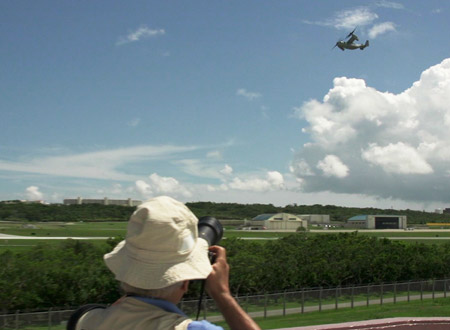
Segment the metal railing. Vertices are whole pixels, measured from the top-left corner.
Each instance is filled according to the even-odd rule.
[[[378,304],[405,302],[427,299],[446,298],[450,289],[450,279],[432,280],[412,282],[405,282],[360,286],[351,286],[331,288],[309,288],[297,291],[288,291],[255,295],[235,296],[238,303],[253,317],[266,317],[276,315],[283,315],[343,308],[353,308],[359,306],[366,306]],[[26,312],[18,311],[11,313],[0,315],[0,329],[23,329],[40,326],[50,329],[63,329],[65,324],[74,310],[59,310],[51,309],[47,311],[33,312]],[[212,299],[203,299],[201,318],[216,322],[223,319]],[[194,319],[197,312],[198,300],[182,300],[178,306],[188,315]]]

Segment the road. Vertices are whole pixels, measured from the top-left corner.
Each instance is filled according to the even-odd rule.
[[[301,307],[297,308],[288,308],[285,310],[281,309],[277,310],[272,310],[253,312],[248,313],[252,318],[265,317],[286,315],[293,314],[298,314],[317,311],[322,310],[329,310],[344,308],[348,308],[352,307],[352,303],[350,302],[338,303],[338,305],[336,309],[336,304],[328,304],[320,306],[319,305],[313,306],[304,306],[303,311]],[[381,299],[370,299],[368,303],[367,300],[361,301],[355,301],[353,304],[353,307],[376,305],[381,305]],[[427,299],[433,299],[433,295],[434,294],[423,294],[422,297],[419,295],[411,295],[409,298],[410,301],[414,300]],[[223,321],[223,318],[220,314],[219,316],[214,316],[206,317],[207,321],[214,322]],[[408,301],[408,296],[400,296],[395,299],[396,302],[403,302]],[[383,298],[382,304],[390,303],[394,303],[394,298]],[[445,296],[444,293],[435,293],[434,298],[442,298]]]

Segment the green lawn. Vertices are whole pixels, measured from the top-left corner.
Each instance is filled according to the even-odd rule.
[[[11,222],[0,222],[0,233],[4,234],[24,236],[47,237],[124,237],[126,233],[127,222],[123,221],[119,222],[76,222],[70,223],[56,222],[31,222],[27,223]],[[419,242],[429,244],[444,244],[448,239],[430,239],[435,237],[448,238],[450,241],[450,232],[439,231],[433,232],[404,231],[392,232],[363,232],[359,231],[359,235],[365,235],[377,237],[386,237],[390,238],[395,237],[400,239],[408,237],[419,237],[416,239],[404,239],[403,241],[409,243]],[[287,236],[292,234],[292,232],[270,232],[262,230],[252,231],[232,230],[228,229],[224,231],[224,238],[261,238],[260,242],[270,239],[274,239]],[[12,249],[16,251],[23,250],[36,245],[40,240],[24,240],[0,239],[0,252],[6,249]],[[333,230],[325,230],[312,233],[307,233],[307,235],[323,235],[337,233]],[[53,240],[45,240],[47,243],[52,244]]]
[[[416,301],[395,304],[375,305],[367,307],[347,308],[336,310],[329,310],[318,312],[312,312],[301,314],[297,314],[264,318],[256,318],[255,321],[259,324],[262,329],[273,329],[328,324],[377,319],[397,317],[446,317],[450,316],[450,299],[443,299]],[[224,321],[216,323],[225,329],[229,329]]]

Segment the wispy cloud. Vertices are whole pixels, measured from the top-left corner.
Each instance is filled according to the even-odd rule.
[[[140,118],[134,118],[130,120],[130,121],[126,124],[131,127],[135,127],[139,125],[141,120]]]
[[[379,35],[392,31],[396,31],[396,28],[394,23],[390,22],[382,22],[384,23],[377,24],[372,27],[369,31],[369,37],[371,38],[375,38]]]
[[[116,43],[117,46],[139,41],[147,38],[159,36],[165,34],[165,30],[163,29],[151,29],[145,26],[140,26],[137,30],[129,32],[129,34],[125,36],[121,36]]]
[[[201,149],[203,147],[195,146],[180,146],[168,145],[156,146],[148,145],[146,146],[138,146],[84,153],[56,156],[44,156],[22,161],[14,161],[0,160],[0,170],[4,171],[28,173],[70,177],[110,180],[137,180],[139,177],[118,170],[127,164],[153,160],[158,160],[172,157],[174,155]]]
[[[237,90],[236,95],[245,97],[246,98],[251,101],[255,99],[260,98],[262,95],[260,93],[247,91],[247,90],[242,88]]]
[[[394,9],[404,9],[404,5],[400,3],[390,1],[382,0],[376,2],[376,6],[381,7],[389,8]]]
[[[367,7],[360,7],[357,8],[339,11],[331,18],[320,21],[312,21],[304,20],[304,23],[325,26],[333,27],[337,29],[352,29],[358,26],[364,26],[372,24],[377,18],[378,20],[378,15],[372,11]]]

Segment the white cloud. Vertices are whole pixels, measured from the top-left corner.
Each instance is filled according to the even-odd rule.
[[[376,4],[377,6],[382,7],[394,9],[404,9],[404,5],[400,3],[390,1],[382,0],[381,1],[377,1]]]
[[[282,174],[277,171],[270,171],[268,172],[267,173],[267,181],[270,183],[272,187],[277,188],[283,188],[284,184],[284,179]]]
[[[226,164],[222,170],[220,170],[220,174],[221,172],[222,174],[227,176],[232,174],[233,170],[233,168],[227,164]]]
[[[190,175],[198,177],[205,178],[220,179],[223,175],[222,171],[223,171],[222,165],[219,165],[213,161],[212,163],[202,159],[183,159],[172,162],[179,166],[182,171]]]
[[[311,169],[308,163],[303,159],[299,159],[294,163],[292,163],[289,167],[290,172],[295,175],[299,177],[314,175],[314,173]]]
[[[318,21],[312,22],[313,21],[304,20],[304,23],[325,26],[333,27],[337,29],[346,30],[352,30],[356,27],[366,26],[372,24],[377,18],[378,20],[378,15],[372,11],[367,7],[360,7],[356,8],[338,11],[333,17],[322,21]]]
[[[164,159],[188,152],[191,152],[203,148],[196,146],[175,146],[171,145],[159,146],[148,146],[135,146],[131,147],[67,155],[42,157],[32,159],[19,162],[0,160],[0,170],[15,172],[31,173],[48,175],[96,179],[134,181],[141,178],[135,175],[126,173],[118,170],[127,164],[133,163]]]
[[[215,150],[215,151],[208,152],[206,156],[207,158],[214,159],[222,159],[222,155],[220,151]]]
[[[135,190],[144,198],[148,198],[153,196],[162,195],[166,195],[170,196],[174,198],[187,198],[192,197],[191,191],[183,185],[176,179],[172,177],[167,177],[161,176],[156,173],[152,173],[148,178],[149,182],[142,180],[137,180],[135,183]]]
[[[233,178],[233,180],[228,183],[229,188],[237,190],[251,191],[258,192],[263,192],[273,190],[282,189],[284,184],[284,180],[282,175],[278,172],[274,171],[266,172],[266,177],[263,179],[258,177],[242,179],[238,177]]]
[[[379,35],[386,33],[390,31],[396,31],[396,28],[394,23],[390,22],[382,22],[384,23],[377,24],[372,27],[369,31],[369,37],[373,39],[377,37]]]
[[[151,186],[149,184],[142,180],[137,180],[135,183],[135,187],[138,193],[142,196],[146,198],[150,197],[152,194]]]
[[[333,25],[339,29],[352,29],[358,26],[362,26],[370,24],[379,17],[378,15],[366,7],[356,8],[357,9],[345,10],[341,11],[336,14]]]
[[[389,173],[408,174],[428,174],[434,172],[430,165],[426,162],[416,149],[399,141],[398,143],[394,144],[391,143],[386,146],[382,147],[379,146],[375,143],[369,145],[368,149],[362,151],[362,158],[372,164],[381,166],[385,172]]]
[[[449,175],[450,159],[450,90],[450,58],[423,71],[419,81],[414,82],[411,87],[399,94],[378,91],[366,85],[362,79],[341,77],[334,79],[333,86],[324,97],[322,101],[310,100],[294,110],[295,115],[308,123],[302,131],[309,136],[310,142],[302,146],[300,150],[295,156],[290,168],[291,172],[301,179],[304,192],[332,191],[338,193],[354,193],[375,196],[381,198],[391,198],[409,200],[448,201],[450,194]]]
[[[155,193],[160,194],[175,196],[191,197],[192,193],[188,189],[178,182],[175,178],[171,177],[162,177],[155,173],[154,173],[149,176],[150,181],[150,185],[155,192]]]
[[[119,37],[118,42],[117,40],[116,45],[121,45],[129,43],[136,42],[143,39],[157,36],[166,34],[164,29],[150,29],[146,26],[142,26],[137,29],[137,30],[129,32],[128,36],[123,37]]]
[[[262,96],[260,93],[254,92],[250,92],[245,89],[238,89],[236,93],[236,95],[245,97],[246,98],[251,101],[253,101],[253,100],[261,97]]]
[[[317,168],[319,168],[327,178],[328,177],[334,176],[339,178],[343,178],[347,176],[348,176],[349,170],[348,168],[337,156],[333,155],[327,155],[324,159],[319,161],[317,165]]]
[[[114,183],[109,191],[110,191],[110,193],[115,195],[119,195],[123,193],[123,189],[122,185],[118,183]]]
[[[36,200],[43,200],[43,193],[39,191],[39,187],[35,186],[30,186],[26,188],[26,196],[27,200],[35,201]]]

